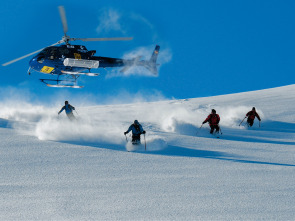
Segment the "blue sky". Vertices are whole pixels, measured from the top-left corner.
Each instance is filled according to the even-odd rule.
[[[136,97],[142,97],[148,100],[167,98],[191,98],[241,92],[294,84],[295,62],[295,1],[202,1],[186,0],[179,2],[160,0],[139,1],[131,0],[120,1],[116,0],[101,1],[97,0],[73,1],[33,1],[2,1],[0,5],[2,56],[3,63],[55,43],[61,39],[63,32],[57,7],[61,4],[65,7],[69,30],[68,35],[72,37],[113,37],[132,36],[135,40],[128,42],[71,42],[75,44],[85,45],[89,50],[97,50],[96,56],[121,57],[140,54],[143,50],[149,57],[156,43],[162,47],[159,55],[160,71],[158,77],[144,76],[140,73],[127,76],[118,76],[118,70],[96,70],[102,74],[98,77],[82,77],[78,84],[86,86],[82,89],[49,88],[37,80],[48,76],[38,73],[27,75],[29,58],[23,60],[5,67],[0,67],[1,72],[0,93],[2,100],[8,94],[20,94],[28,99],[44,102],[48,100],[61,99],[87,98],[99,103],[105,103],[109,100],[131,101]]]

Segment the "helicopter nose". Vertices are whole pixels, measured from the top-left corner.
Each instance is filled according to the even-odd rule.
[[[37,60],[38,60],[38,57],[33,57],[29,62],[29,64],[30,68],[35,70],[39,68],[40,64]]]
[[[37,60],[37,58],[35,57],[33,58],[29,61],[29,65],[30,65],[34,64]]]

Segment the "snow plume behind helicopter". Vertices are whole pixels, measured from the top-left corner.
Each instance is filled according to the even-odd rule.
[[[139,47],[133,50],[128,52],[123,55],[123,59],[130,60],[134,60],[134,64],[130,66],[125,71],[121,71],[124,69],[114,69],[109,72],[106,77],[108,78],[117,77],[141,76],[154,77],[158,77],[158,75],[153,74],[151,71],[146,68],[142,66],[137,66],[136,63],[137,59],[139,61],[144,60],[149,61],[152,52],[154,47],[154,45],[146,47]],[[166,48],[167,49],[160,50],[158,58],[156,63],[160,65],[157,65],[158,73],[160,72],[160,67],[165,64],[171,61],[172,57],[172,53],[170,49]]]

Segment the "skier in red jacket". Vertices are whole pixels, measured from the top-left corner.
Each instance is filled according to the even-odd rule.
[[[261,120],[261,119],[257,112],[256,111],[255,107],[253,107],[251,111],[249,111],[246,115],[247,118],[248,116],[247,121],[247,125],[248,123],[249,127],[253,127],[252,126],[254,122],[255,117],[257,117],[260,122]]]
[[[210,134],[213,134],[214,128],[216,131],[216,133],[218,133],[220,129],[218,123],[219,125],[220,119],[220,118],[218,114],[216,114],[216,110],[214,109],[212,109],[212,111],[210,115],[208,115],[208,116],[202,124],[206,124],[204,123],[209,122],[209,125],[211,129],[210,132]]]

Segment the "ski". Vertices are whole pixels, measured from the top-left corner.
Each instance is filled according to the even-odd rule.
[[[212,134],[213,136],[219,139],[220,137],[221,139],[222,134],[218,133],[220,132],[216,133],[216,132]]]

